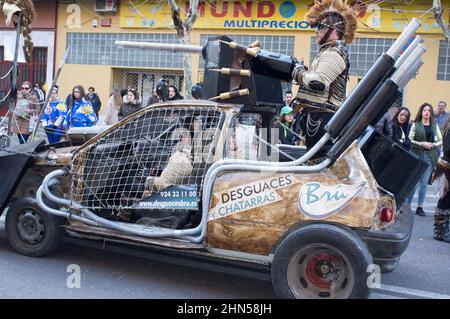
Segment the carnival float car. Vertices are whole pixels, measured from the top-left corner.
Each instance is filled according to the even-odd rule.
[[[288,79],[296,59],[253,47],[241,47],[225,36],[209,40],[202,53],[205,60],[205,77],[202,100],[183,100],[157,103],[131,115],[78,146],[74,133],[71,141],[49,146],[36,142],[7,149],[0,154],[1,191],[0,196],[0,213],[7,210],[5,225],[8,240],[15,251],[28,256],[39,257],[53,253],[64,235],[112,245],[120,244],[132,249],[154,249],[194,256],[205,256],[216,261],[263,265],[270,273],[274,291],[280,298],[367,298],[371,291],[368,279],[375,263],[384,271],[393,271],[408,245],[412,227],[412,214],[404,200],[426,167],[419,159],[392,141],[368,127],[379,119],[423,63],[420,57],[424,50],[419,36],[411,43],[420,22],[413,20],[389,50],[380,57],[328,124],[326,133],[314,148],[305,153],[302,147],[280,145],[269,127],[282,100],[281,82]],[[330,139],[334,144],[324,157],[317,159],[315,155]],[[256,54],[248,54],[247,48],[256,49]]]

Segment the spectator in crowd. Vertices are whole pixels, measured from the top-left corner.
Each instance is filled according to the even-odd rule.
[[[393,106],[389,108],[389,109],[375,125],[374,128],[381,133],[383,133],[385,136],[392,137],[393,132],[392,131],[392,124],[391,120],[394,119],[395,116],[398,112],[399,108],[397,106]]]
[[[107,125],[113,125],[118,122],[118,113],[122,104],[122,98],[118,89],[114,89],[108,100],[106,107],[104,116],[105,116],[104,120],[104,124]]]
[[[155,87],[153,91],[154,96],[153,96],[149,99],[148,103],[155,104],[153,103],[161,102],[169,100],[169,85],[168,81],[164,79],[160,79],[155,85]],[[149,105],[151,104],[147,104],[147,106]]]
[[[45,95],[43,91],[40,87],[39,83],[35,83],[34,89],[33,89],[32,93],[35,94],[38,99],[39,103],[42,105],[44,103],[45,99]]]
[[[42,117],[41,122],[47,135],[49,144],[58,143],[65,134],[67,122],[66,120],[67,112],[67,105],[59,98],[58,93],[58,88],[59,87],[55,86],[52,91],[48,104],[45,108],[44,113]]]
[[[70,127],[88,127],[92,126],[97,123],[98,119],[94,111],[91,103],[85,99],[85,91],[82,85],[78,85],[73,88],[71,96],[69,94],[68,112],[66,117],[67,125]]]
[[[279,125],[280,116],[281,110],[282,110],[284,106],[290,106],[293,99],[292,93],[293,92],[289,90],[285,92],[283,100],[283,104],[277,106],[277,113],[274,118],[274,127]],[[293,109],[294,111],[294,115],[295,113],[295,109]],[[295,125],[298,125],[298,122],[296,122],[297,124]]]
[[[90,102],[92,106],[97,117],[98,119],[100,109],[102,104],[100,99],[96,92],[94,87],[89,87],[88,89],[88,93],[85,98],[86,98],[86,100]]]
[[[160,102],[160,99],[157,94],[156,87],[155,87],[152,92],[152,96],[148,99],[146,106]]]
[[[388,124],[389,128],[388,130],[390,133],[389,137],[393,140],[403,145],[405,148],[410,149],[411,143],[409,136],[410,126],[409,122],[410,118],[410,113],[409,109],[405,107],[400,107],[394,117]]]
[[[34,128],[35,122],[34,122],[39,115],[40,110],[39,101],[35,94],[32,93],[32,86],[30,82],[26,81],[22,83],[20,92],[18,92],[17,102],[15,108],[13,122],[11,128],[11,133],[17,134],[20,144],[23,144],[27,142],[31,132]]]
[[[449,225],[450,217],[450,191],[449,193],[450,178],[450,117],[443,127],[443,141],[442,154],[437,165],[433,180],[437,182],[438,194],[439,199],[438,202],[434,217],[434,239],[450,243],[450,229]]]
[[[127,98],[128,90],[129,89],[122,89],[120,92],[120,94],[122,99],[122,103],[124,103],[128,102],[128,96]]]
[[[445,101],[439,101],[438,105],[437,106],[437,111],[435,115],[435,121],[441,130],[442,132],[445,123],[446,123],[449,116],[449,113],[445,111],[447,105]]]
[[[284,106],[291,106],[292,101],[293,99],[293,95],[292,91],[289,90],[285,92],[284,101]]]
[[[170,101],[175,100],[180,100],[185,98],[180,94],[178,89],[177,87],[173,85],[169,85],[168,92],[169,96],[168,100]]]
[[[127,91],[126,102],[122,103],[118,115],[118,119],[121,120],[126,117],[136,112],[141,109],[141,104],[138,92],[136,90],[132,89]]]
[[[434,120],[433,109],[429,103],[422,103],[412,125],[409,135],[411,142],[411,150],[424,161],[428,164],[428,168],[421,178],[418,184],[409,196],[408,199],[408,204],[412,204],[413,197],[417,188],[419,189],[418,200],[418,206],[416,212],[417,215],[421,216],[425,216],[425,213],[422,208],[425,198],[427,187],[427,185],[431,179],[432,172],[433,172],[438,160],[440,151],[439,148],[442,143],[442,137],[441,132]]]
[[[288,106],[285,106],[281,109],[279,121],[274,125],[279,128],[279,136],[281,144],[295,145],[298,140],[298,136],[294,130],[294,112],[292,108]]]

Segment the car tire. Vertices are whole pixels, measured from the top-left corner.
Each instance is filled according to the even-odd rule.
[[[34,257],[40,257],[48,255],[55,251],[58,247],[62,238],[63,230],[61,226],[63,222],[62,218],[44,212],[37,204],[34,198],[27,197],[15,200],[10,206],[5,219],[5,228],[8,240],[13,249],[24,255]]]
[[[290,232],[281,242],[275,252],[271,269],[272,285],[277,296],[284,299],[335,298],[369,298],[370,290],[367,283],[368,274],[367,269],[372,262],[372,258],[364,242],[355,234],[342,228],[328,224],[310,224]]]

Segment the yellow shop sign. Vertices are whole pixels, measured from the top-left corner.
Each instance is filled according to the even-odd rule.
[[[294,1],[272,0],[262,1],[227,0],[223,1],[199,1],[198,19],[193,28],[200,29],[241,29],[264,30],[311,30],[309,23],[303,19],[312,1]],[[406,6],[399,4],[394,6],[384,7],[374,4],[369,5],[359,4],[358,11],[359,31],[370,32],[401,32],[406,24],[414,17],[419,17],[423,24],[419,32],[426,33],[442,33],[442,31],[434,20],[432,13],[426,13],[430,8],[425,5]],[[124,28],[145,28],[150,29],[173,28],[170,8],[167,1],[155,1],[151,0],[138,2],[120,1],[120,26]],[[189,0],[178,1],[183,17],[189,6]],[[448,10],[444,10],[444,18],[448,22]]]

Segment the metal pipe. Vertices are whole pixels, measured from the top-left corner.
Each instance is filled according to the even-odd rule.
[[[419,70],[424,63],[425,62],[421,59],[419,59],[410,70],[408,73],[408,82],[412,79],[417,75]]]
[[[354,115],[361,107],[366,99],[371,95],[381,80],[389,74],[393,68],[395,61],[392,57],[384,53],[379,57],[375,63],[369,70],[356,87],[339,108],[325,127],[325,130],[330,134],[332,138],[336,138],[339,136],[343,129]]]
[[[163,51],[180,52],[197,53],[197,54],[201,53],[203,48],[202,46],[192,45],[173,44],[159,43],[144,42],[122,41],[115,41],[115,45],[125,48],[136,48],[144,50],[158,50]]]
[[[392,81],[398,85],[400,89],[401,89],[406,86],[406,85],[409,80],[407,75],[419,60],[426,50],[420,43],[410,54],[408,60],[405,61],[394,73],[391,78]]]
[[[386,53],[396,60],[397,60],[403,47],[407,44],[410,39],[420,27],[421,25],[420,21],[415,18],[414,17],[401,34]]]
[[[20,38],[21,28],[22,16],[22,12],[19,12],[17,23],[16,32],[16,40],[15,47],[13,64],[13,68],[11,76],[11,85],[10,98],[8,120],[8,132],[7,130],[8,137],[11,137],[11,131],[14,113],[15,108],[17,100],[17,90],[18,68],[18,58]],[[11,138],[7,138],[7,145],[9,148]]]
[[[75,202],[55,196],[49,189],[49,185],[58,182],[54,179],[67,173],[63,170],[55,170],[47,175],[44,179],[41,186],[43,192],[48,199],[53,202],[80,210],[81,212],[86,218],[67,213],[59,210],[55,210],[45,205],[41,199],[40,203],[40,207],[49,213],[68,218],[69,217],[90,225],[99,226],[124,232],[129,234],[146,237],[172,237],[179,238],[199,233],[201,231],[202,225],[197,226],[196,228],[184,230],[171,230],[147,227],[142,225],[131,224],[112,221],[106,219],[98,216],[94,213]]]
[[[361,112],[356,117],[347,130],[333,146],[327,154],[328,157],[332,159],[337,159],[351,144],[355,139],[359,137],[375,117],[379,115],[380,111],[385,109],[388,103],[392,103],[394,95],[398,93],[398,87],[390,78],[384,82],[370,99]]]
[[[36,195],[36,199],[38,206],[46,212],[53,215],[58,216],[77,221],[93,226],[98,226],[98,224],[93,221],[83,217],[56,209],[50,207],[46,205],[44,201],[42,195],[43,195],[42,184],[38,189]]]
[[[337,138],[345,127],[348,127],[348,123],[351,119],[363,105],[364,101],[369,98],[382,79],[387,77],[391,73],[401,50],[408,42],[420,26],[420,22],[416,19],[413,19],[407,27],[392,45],[387,52],[380,56],[375,63],[369,70],[350,95],[339,108],[339,109],[325,127],[325,130],[330,133],[332,138]]]
[[[411,54],[415,49],[418,45],[424,42],[424,40],[422,37],[418,36],[416,36],[412,43],[408,46],[404,53],[402,54],[401,55],[395,64],[394,67],[397,68],[401,65],[409,58]]]

